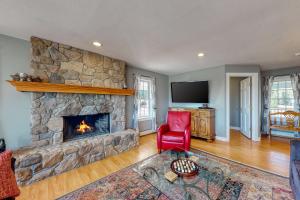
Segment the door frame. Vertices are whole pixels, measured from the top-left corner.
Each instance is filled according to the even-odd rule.
[[[251,92],[252,111],[251,120],[252,118],[251,123],[252,131],[251,129],[252,140],[255,141],[260,141],[260,95],[259,90],[260,92],[259,83],[259,74],[260,73],[257,72],[253,73],[226,73],[226,137],[226,141],[230,141],[230,78],[233,77],[251,77],[251,85],[252,83]]]

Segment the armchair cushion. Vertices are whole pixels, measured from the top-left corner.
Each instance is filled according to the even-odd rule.
[[[162,137],[162,141],[167,141],[171,142],[184,143],[184,136],[183,132],[178,132],[170,131],[168,132],[163,134]]]
[[[0,153],[0,199],[3,199],[11,197],[15,197],[19,195],[20,193],[20,191],[17,185],[15,176],[13,171],[11,167],[12,153],[11,151],[5,151],[2,153]]]
[[[299,176],[300,178],[300,160],[296,160],[295,162],[294,160],[294,165],[293,165],[295,168],[295,173],[296,171]]]
[[[182,111],[184,112],[174,111],[169,111],[168,114],[167,123],[169,126],[169,130],[171,131],[180,132],[184,132],[186,128],[190,126],[191,120],[191,114],[188,112]]]
[[[296,140],[292,140],[290,143],[291,147],[290,162],[290,175],[289,180],[290,178],[290,183],[294,196],[296,200],[300,200],[300,141]]]
[[[290,143],[291,150],[290,152],[290,156],[291,160],[300,160],[300,141],[298,140],[291,140]]]

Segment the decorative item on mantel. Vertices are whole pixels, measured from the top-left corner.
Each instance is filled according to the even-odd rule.
[[[42,81],[41,78],[40,78],[36,76],[29,75],[26,73],[14,73],[16,74],[10,75],[13,80],[16,81],[20,81],[25,82],[23,81],[32,82],[40,82]]]

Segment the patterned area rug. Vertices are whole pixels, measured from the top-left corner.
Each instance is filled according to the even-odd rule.
[[[279,200],[279,199],[290,200],[294,199],[289,185],[288,178],[277,175],[254,168],[193,149],[193,153],[201,158],[199,162],[200,169],[198,176],[191,178],[179,178],[173,183],[168,182],[164,177],[164,173],[169,170],[169,165],[172,160],[176,159],[176,155],[168,152],[152,156],[142,161],[110,175],[59,198],[59,200],[102,200],[107,199],[111,200],[132,199],[148,199],[167,200],[171,199],[178,200],[182,199],[213,200],[256,199],[264,200],[268,199]]]

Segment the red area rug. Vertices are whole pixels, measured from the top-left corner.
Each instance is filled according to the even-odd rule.
[[[59,200],[80,200],[129,199],[155,199],[162,200],[171,199],[178,200],[183,199],[211,200],[258,199],[268,199],[277,200],[281,199],[290,200],[294,199],[289,184],[288,178],[284,177],[254,168],[193,149],[191,154],[196,155],[200,158],[198,162],[200,167],[199,174],[192,178],[179,178],[173,183],[168,182],[164,177],[164,173],[170,170],[169,165],[173,160],[180,156],[173,152],[165,152],[150,157],[142,161],[110,175],[59,198]]]

